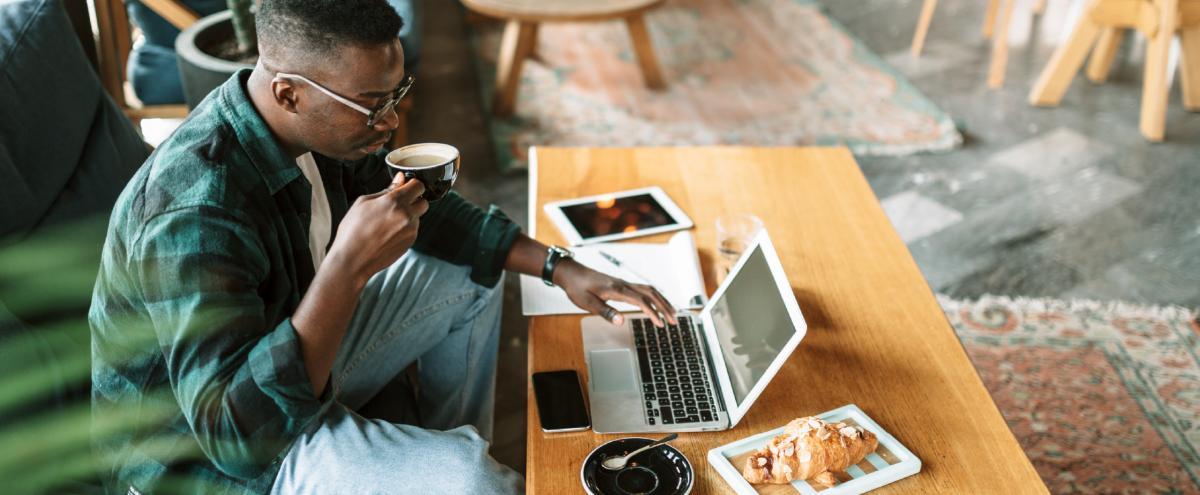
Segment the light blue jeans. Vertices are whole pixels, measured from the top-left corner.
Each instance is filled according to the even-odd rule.
[[[524,482],[520,475],[495,461],[486,453],[491,436],[503,281],[490,289],[469,281],[469,269],[410,251],[392,266],[373,277],[363,292],[334,366],[330,383],[337,402],[305,433],[298,438],[283,461],[271,492],[284,494],[455,493],[522,493]],[[355,412],[414,361],[418,364],[420,394],[416,405],[422,425],[400,424],[365,418]]]

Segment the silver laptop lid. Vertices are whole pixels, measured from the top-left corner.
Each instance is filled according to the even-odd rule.
[[[723,397],[732,427],[737,424],[804,337],[807,327],[777,254],[764,229],[744,253],[701,313],[705,337],[716,368],[718,388]]]

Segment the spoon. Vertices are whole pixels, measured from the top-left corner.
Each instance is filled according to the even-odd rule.
[[[611,470],[620,470],[625,468],[629,459],[638,454],[649,449],[676,439],[678,435],[673,433],[665,437],[642,447],[624,456],[612,456],[607,458],[602,462],[602,466],[606,469]]]

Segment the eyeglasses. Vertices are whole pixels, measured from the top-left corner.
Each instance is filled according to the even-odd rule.
[[[413,84],[415,79],[413,75],[409,74],[402,81],[399,86],[390,93],[373,109],[369,109],[350,100],[301,75],[278,72],[276,77],[290,77],[304,81],[313,86],[333,99],[368,116],[367,127],[374,127],[382,117],[392,110],[402,100]]]

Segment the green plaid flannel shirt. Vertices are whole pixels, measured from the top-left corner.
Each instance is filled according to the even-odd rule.
[[[92,330],[93,436],[105,467],[108,489],[124,494],[131,486],[141,492],[259,493],[269,489],[290,443],[321,414],[331,398],[315,396],[305,371],[295,330],[289,320],[314,275],[308,244],[311,187],[293,160],[285,155],[245,94],[246,69],[217,89],[147,161],[123,191],[112,214],[89,318]],[[519,229],[494,206],[486,213],[453,193],[430,206],[413,249],[471,268],[474,282],[493,287]],[[382,190],[392,179],[378,154],[351,164],[316,156],[332,212],[334,231],[357,196]]]

